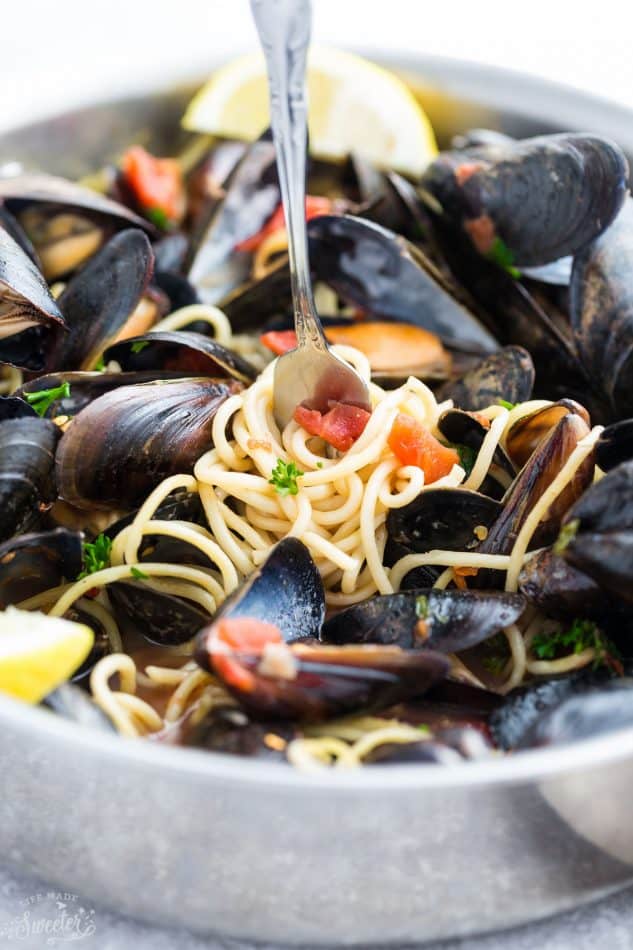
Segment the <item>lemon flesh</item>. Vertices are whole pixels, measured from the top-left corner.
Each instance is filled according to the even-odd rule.
[[[323,158],[340,159],[354,150],[381,167],[392,168],[416,178],[437,153],[434,133],[427,117],[408,87],[392,73],[361,57],[345,52],[317,47],[310,50],[308,73],[310,152]],[[265,65],[262,56],[254,54],[238,58],[218,70],[191,100],[182,121],[186,129],[227,138],[255,140],[269,124],[269,104]]]
[[[94,642],[94,633],[88,626],[61,618],[51,617],[38,612],[23,611],[9,606],[5,611],[0,612],[0,691],[29,703],[38,703],[50,692],[70,678],[89,654]]]

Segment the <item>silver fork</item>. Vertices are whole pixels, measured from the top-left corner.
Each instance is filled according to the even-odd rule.
[[[300,404],[325,413],[334,401],[371,409],[367,385],[355,371],[329,350],[316,309],[312,292],[305,215],[305,192],[307,125],[307,109],[305,89],[305,72],[311,25],[311,0],[251,0],[251,7],[267,66],[270,100],[271,125],[275,144],[280,187],[288,236],[288,247],[297,347],[277,360],[274,379],[274,415],[281,429],[292,419],[296,407]]]

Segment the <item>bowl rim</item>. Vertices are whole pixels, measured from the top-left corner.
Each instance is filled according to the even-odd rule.
[[[219,780],[227,784],[264,786],[286,790],[305,787],[315,791],[351,793],[441,789],[499,788],[510,785],[531,784],[601,767],[633,757],[633,727],[622,728],[597,737],[549,747],[524,750],[519,753],[496,753],[485,759],[460,763],[449,767],[424,767],[412,765],[395,765],[388,768],[322,768],[302,772],[284,762],[271,762],[195,748],[161,745],[149,739],[131,740],[114,733],[109,734],[66,720],[46,708],[29,705],[0,692],[0,725],[23,735],[34,731],[38,740],[50,739],[94,757],[125,763],[132,768],[150,769],[179,778],[197,781]],[[507,89],[503,96],[494,96],[494,108],[506,108],[520,115],[539,115],[545,122],[567,110],[608,109],[615,119],[633,119],[633,110],[619,102],[521,71],[442,56],[352,45],[348,48],[406,73],[428,68],[430,86],[444,73],[448,81],[448,96],[452,95],[451,78],[457,86],[475,76],[485,83]],[[73,114],[140,99],[188,90],[197,80],[193,76],[174,83],[129,89],[126,93],[78,105],[69,111]],[[0,138],[17,135],[34,125],[44,125],[70,112],[55,112],[0,131]],[[528,102],[512,101],[510,94],[519,85]],[[545,115],[535,110],[535,101],[548,105]],[[472,102],[482,104],[475,91]]]

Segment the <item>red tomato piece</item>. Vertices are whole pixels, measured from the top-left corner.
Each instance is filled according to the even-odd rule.
[[[309,434],[320,437],[341,452],[348,451],[364,430],[371,415],[367,410],[351,405],[340,403],[334,403],[329,411],[324,414],[299,405],[295,411],[294,416],[295,421],[305,429]]]
[[[284,330],[282,331],[270,331],[260,336],[260,342],[276,355],[281,355],[297,347],[297,339],[295,330]]]
[[[442,444],[425,428],[411,416],[400,413],[395,420],[388,438],[388,445],[402,465],[415,465],[424,471],[426,485],[429,484],[449,473],[454,465],[459,463],[459,456],[456,451]]]
[[[285,219],[282,205],[280,204],[261,230],[235,245],[235,250],[253,252],[258,248],[266,237],[275,231],[285,227]],[[317,216],[330,213],[332,206],[331,199],[320,196],[307,195],[305,203],[306,209],[306,222]]]
[[[124,153],[121,165],[126,182],[144,211],[159,211],[170,221],[176,221],[181,217],[184,209],[184,189],[181,169],[177,160],[165,158],[161,159],[155,157],[140,146],[133,146]]]

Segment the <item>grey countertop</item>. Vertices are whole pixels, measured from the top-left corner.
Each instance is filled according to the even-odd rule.
[[[88,950],[184,950],[249,950],[252,946],[234,940],[200,937],[187,932],[157,928],[128,919],[95,906],[85,906],[77,895],[60,894],[41,881],[0,867],[0,948],[6,946],[19,950],[41,950],[48,946],[62,947],[69,943],[79,943]],[[633,950],[633,888],[629,888],[608,899],[536,924],[501,933],[424,945],[425,950],[573,950]],[[276,950],[269,945],[261,945],[259,950]]]

